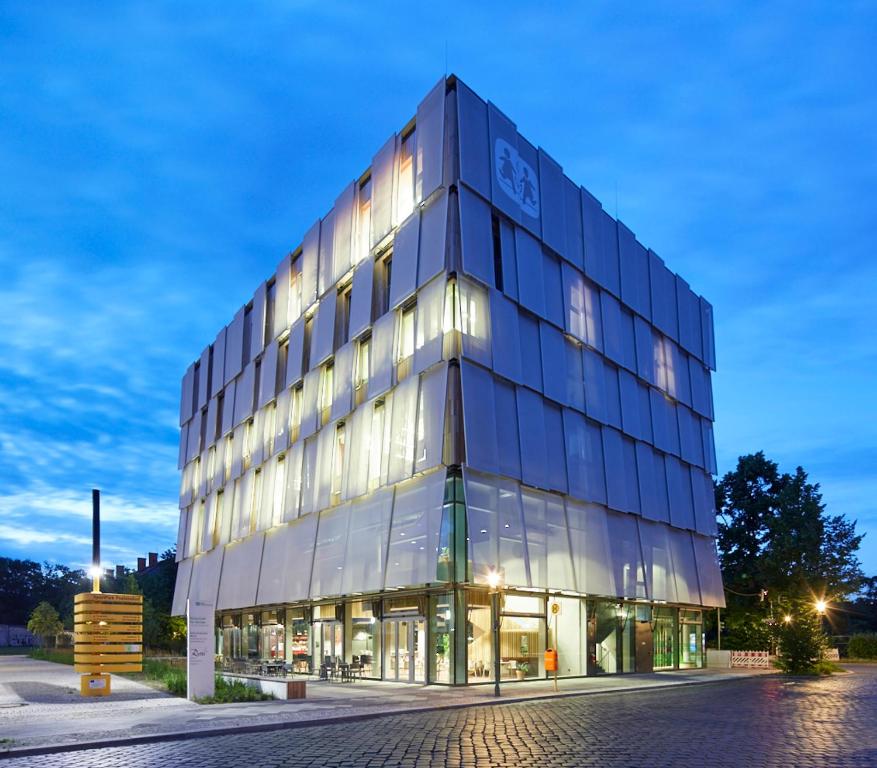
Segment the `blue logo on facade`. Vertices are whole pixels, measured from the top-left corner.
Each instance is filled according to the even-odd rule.
[[[497,180],[502,190],[520,206],[523,212],[535,218],[539,216],[539,205],[538,176],[532,167],[521,158],[517,150],[504,140],[498,138],[495,143],[495,171]]]

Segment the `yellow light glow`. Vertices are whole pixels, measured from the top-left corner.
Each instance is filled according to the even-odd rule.
[[[784,622],[787,624],[791,623],[792,619],[792,616],[787,614],[787,615],[784,616]]]
[[[826,612],[827,606],[827,602],[821,599],[817,599],[815,603],[815,608],[818,613],[823,614]]]
[[[487,575],[487,580],[489,587],[493,590],[497,589],[500,585],[502,580],[499,572],[494,568],[490,568]]]
[[[88,571],[88,575],[92,578],[99,578],[102,574],[101,568],[96,566],[92,566]]]

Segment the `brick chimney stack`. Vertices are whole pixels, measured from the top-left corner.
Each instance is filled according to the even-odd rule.
[[[158,554],[154,552],[148,552],[148,562],[150,569],[158,564]]]
[[[137,557],[137,571],[140,572],[146,569],[146,557]]]
[[[116,564],[115,569],[115,576],[118,580],[125,576],[125,566]]]

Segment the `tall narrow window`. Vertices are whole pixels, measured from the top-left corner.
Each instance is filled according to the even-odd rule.
[[[339,293],[336,304],[336,325],[335,329],[336,349],[347,343],[349,339],[350,313],[351,303],[352,287],[349,285],[343,289]]]
[[[407,135],[402,138],[399,161],[399,178],[397,206],[398,221],[402,221],[412,213],[414,206],[414,194],[415,172],[414,162],[416,147],[416,130],[412,129]]]
[[[313,314],[305,320],[303,336],[303,372],[310,370],[310,352],[312,336],[314,318]]]
[[[263,474],[261,469],[257,469],[254,476],[254,480],[251,485],[252,493],[249,510],[249,533],[253,533],[257,530],[258,526],[262,497]]]
[[[216,414],[216,420],[214,425],[214,432],[212,437],[213,441],[217,441],[220,439],[222,431],[222,417],[224,410],[224,399],[225,395],[223,390],[217,397]]]
[[[254,420],[250,419],[245,425],[244,437],[242,450],[243,470],[245,471],[250,468],[251,464],[254,435]]]
[[[357,238],[357,248],[354,261],[358,263],[368,255],[370,248],[371,193],[372,189],[371,177],[362,182],[359,188]]]
[[[246,365],[250,360],[251,345],[253,330],[253,306],[251,302],[245,309],[244,316],[242,351],[242,365]]]
[[[212,489],[212,485],[215,473],[215,453],[216,451],[215,446],[211,446],[208,451],[207,464],[207,473],[206,477],[208,484],[208,491]]]
[[[397,355],[397,381],[401,382],[408,376],[411,370],[415,348],[415,306],[411,306],[401,311],[399,317]]]
[[[291,262],[288,306],[289,312],[289,322],[292,323],[299,318],[302,312],[301,256],[300,252],[292,258]]]
[[[289,345],[288,339],[279,345],[278,350],[278,360],[276,370],[276,376],[274,394],[277,395],[286,387],[286,373],[288,361]]]
[[[374,490],[380,484],[382,467],[384,432],[385,410],[383,402],[377,402],[374,407],[370,432],[368,476],[368,491]]]
[[[327,424],[330,418],[330,412],[333,399],[334,377],[334,367],[332,363],[327,363],[322,370],[319,394],[319,402],[320,422],[321,426]]]
[[[392,273],[392,251],[375,262],[374,285],[373,289],[374,293],[374,300],[373,302],[375,319],[379,318],[389,310],[389,302]]]
[[[370,375],[370,362],[371,340],[370,335],[360,339],[357,349],[354,378],[354,385],[356,405],[362,404],[367,396],[368,382]]]
[[[299,438],[302,414],[302,396],[303,386],[300,384],[291,391],[290,418],[289,427],[290,439],[290,443],[293,443]]]
[[[283,507],[286,476],[285,477],[286,462],[282,455],[278,460],[276,465],[274,479],[274,488],[272,497],[273,503],[271,525],[280,525],[283,519]]]
[[[500,291],[504,291],[501,239],[499,217],[493,213],[492,219],[493,260],[494,262],[495,287]]]
[[[262,438],[264,451],[263,456],[266,459],[273,455],[276,427],[276,403],[272,403],[264,410],[263,427],[263,434]]]
[[[336,504],[340,502],[342,485],[346,438],[345,425],[342,423],[337,426],[335,434],[335,440],[332,463],[331,486],[331,503]]]
[[[223,453],[224,461],[224,483],[227,483],[230,479],[233,460],[233,436],[230,432],[225,441],[225,449]]]

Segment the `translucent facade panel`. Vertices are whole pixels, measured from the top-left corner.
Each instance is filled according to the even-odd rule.
[[[542,387],[542,365],[539,323],[535,317],[519,311],[518,319],[521,382],[534,390],[541,391]]]
[[[210,368],[210,348],[206,347],[200,356],[197,395],[194,409],[198,410],[206,406],[210,395],[209,387],[211,375]]]
[[[692,538],[689,532],[671,527],[668,532],[673,562],[678,602],[689,604],[701,604],[701,598]]]
[[[279,263],[275,275],[275,295],[273,316],[269,318],[270,326],[270,338],[275,339],[289,327],[290,320],[289,315],[291,258],[288,253]]]
[[[565,446],[562,413],[560,408],[547,402],[543,402],[543,414],[544,418],[547,453],[547,474],[548,488],[565,493],[568,491],[565,455]]]
[[[438,578],[437,571],[445,482],[445,471],[437,471],[428,475],[410,480],[396,486],[386,572],[385,588],[436,582]]]
[[[320,233],[318,253],[318,286],[317,294],[320,298],[334,283],[334,270],[333,265],[334,249],[335,212],[333,208],[320,222]]]
[[[625,477],[623,465],[624,459],[621,434],[612,428],[604,427],[602,431],[607,490],[608,506],[614,509],[625,511],[628,509],[628,494],[625,485]]]
[[[639,514],[641,510],[640,503],[636,458],[635,445],[634,441],[627,437],[622,437],[622,441],[623,463],[622,468],[627,500],[627,504],[626,511]]]
[[[249,363],[245,368],[241,376],[236,383],[234,415],[234,425],[236,426],[251,416],[253,413],[255,378],[255,363]]]
[[[547,447],[542,399],[540,395],[521,387],[517,387],[517,400],[522,469],[522,480],[529,485],[542,488],[549,488],[549,476],[547,464]]]
[[[257,407],[262,408],[275,397],[275,390],[277,378],[278,350],[278,342],[272,341],[266,348],[262,359]]]
[[[216,605],[221,573],[223,566],[225,547],[217,547],[207,553],[197,556],[193,561],[191,581],[189,585],[188,598],[192,600],[200,600]]]
[[[416,112],[417,140],[416,152],[417,156],[415,190],[415,202],[419,203],[426,199],[443,184],[445,105],[446,82],[443,77],[419,104]]]
[[[494,385],[492,373],[463,360],[460,367],[463,401],[464,428],[466,445],[466,462],[468,466],[488,472],[499,473],[499,459],[497,441],[496,409],[494,399]],[[541,399],[539,416],[541,421]]]
[[[300,318],[297,322],[294,323],[290,331],[287,359],[286,380],[287,386],[291,386],[300,381],[305,371],[303,369],[303,358],[304,330],[305,322],[304,318]]]
[[[472,581],[477,584],[487,584],[490,570],[499,570],[506,586],[530,586],[525,552],[520,491],[517,483],[499,478],[466,471],[464,475],[468,530],[468,546]]]
[[[678,338],[676,287],[675,277],[656,254],[649,251],[649,266],[651,289],[652,321],[655,326],[666,334],[674,339]]]
[[[622,308],[620,315],[621,349],[621,365],[631,371],[637,371],[637,364],[635,338],[634,317],[632,313]]]
[[[171,611],[171,616],[184,616],[186,613],[188,593],[193,568],[194,558],[187,558],[180,561],[177,569],[177,573]]]
[[[252,309],[250,315],[251,328],[250,337],[250,346],[249,350],[244,349],[245,362],[255,359],[262,351],[264,347],[264,343],[266,322],[266,284],[264,281],[258,288],[254,295]]]
[[[641,514],[648,519],[665,522],[669,522],[669,504],[663,456],[655,453],[651,446],[637,441],[635,449],[636,453],[639,492],[641,504]]]
[[[634,324],[637,366],[636,370],[639,376],[653,385],[657,384],[655,365],[655,341],[652,328],[648,323],[638,316],[634,316]]]
[[[567,499],[566,508],[572,554],[577,586],[579,591],[592,595],[612,596],[616,595],[614,571],[611,565],[610,555],[611,551],[606,508],[595,504],[580,504]]]
[[[725,607],[725,600],[721,572],[714,539],[702,536],[695,535],[692,537],[701,594],[701,604],[710,607]]]
[[[349,342],[337,350],[334,360],[334,370],[333,375],[334,391],[331,412],[331,419],[341,418],[349,413],[352,407],[353,370],[354,358],[357,346],[356,342]]]
[[[390,388],[392,384],[393,367],[394,338],[396,321],[395,316],[389,312],[374,323],[372,335],[371,363],[372,373],[369,383],[369,393],[374,396],[380,394]]]
[[[319,515],[310,590],[311,599],[341,594],[351,507],[349,503],[332,509],[324,509]]]
[[[690,471],[695,514],[695,528],[699,533],[710,536],[715,536],[717,531],[714,488],[712,477],[698,469],[692,467]]]
[[[639,520],[639,527],[646,577],[650,599],[660,601],[677,602],[677,595],[672,555],[669,537],[671,528],[660,523],[655,523]]]
[[[620,296],[620,271],[618,253],[618,243],[617,222],[607,212],[601,211],[601,235],[602,239],[601,246],[601,276],[598,282],[616,296]]]
[[[334,211],[333,262],[333,269],[331,283],[332,285],[348,271],[352,263],[352,249],[354,226],[354,212],[356,196],[356,184],[352,182],[345,189],[336,201]]]
[[[606,493],[600,429],[594,425],[588,425],[585,418],[575,411],[564,409],[563,414],[567,472],[569,480],[569,493],[583,500],[606,503]]]
[[[518,136],[514,123],[510,120],[491,103],[488,103],[489,153],[489,162],[491,186],[491,199],[494,205],[503,211],[516,222],[521,221],[521,210],[517,193],[517,171],[515,164],[518,148]]]
[[[418,373],[442,359],[444,334],[443,329],[446,296],[448,283],[443,275],[433,280],[419,291],[417,300],[415,346],[413,372]]]
[[[608,512],[607,516],[610,544],[611,560],[617,596],[631,598],[647,598],[645,580],[636,516]]]
[[[309,598],[310,591],[310,580],[314,554],[318,516],[311,515],[294,522],[274,529],[265,534],[265,541],[257,595],[257,604],[261,605],[282,603]]]
[[[679,326],[679,342],[684,349],[699,359],[703,359],[702,329],[699,298],[693,293],[687,282],[677,275],[676,280],[676,289]]]
[[[668,386],[672,388],[670,394],[686,405],[691,406],[690,376],[687,355],[672,341],[664,339],[665,359],[668,364],[667,374]]]
[[[219,536],[218,544],[222,545],[228,543],[232,539],[231,531],[234,513],[234,498],[235,482],[230,482],[225,487],[220,497],[220,513]]]
[[[299,517],[301,496],[302,474],[303,442],[297,441],[290,449],[285,458],[286,469],[285,476],[286,490],[285,488],[283,522],[289,522]]]
[[[601,254],[602,234],[601,217],[602,207],[599,201],[585,189],[581,188],[580,194],[582,209],[583,240],[584,250],[583,267],[586,275],[595,280],[599,280],[601,272]]]
[[[219,592],[216,606],[218,610],[248,607],[256,604],[257,591],[264,539],[264,534],[257,533],[241,541],[226,545],[219,583]]]
[[[419,473],[441,464],[443,455],[445,410],[447,397],[447,365],[442,365],[423,375],[421,380],[417,408],[416,439],[414,457],[414,472]]]
[[[600,297],[602,313],[604,349],[605,355],[620,365],[625,362],[624,339],[622,324],[622,312],[620,302],[613,296],[602,290]]]
[[[666,453],[679,454],[679,442],[678,427],[674,403],[667,398],[657,390],[651,389],[650,394],[654,445]]]
[[[605,405],[606,409],[605,414],[607,423],[616,428],[621,430],[621,412],[619,378],[619,369],[607,361],[603,361],[603,369],[605,385]]]
[[[651,305],[648,252],[636,239],[633,233],[625,226],[620,221],[618,225],[621,283],[621,297],[623,301],[640,315],[646,318],[651,318]]]
[[[494,380],[494,394],[496,413],[495,417],[498,455],[498,466],[500,474],[520,479],[521,475],[521,463],[519,441],[516,395],[515,387],[499,380]]]
[[[462,263],[464,272],[477,278],[490,287],[494,284],[494,261],[491,207],[477,195],[463,186],[459,190],[461,246],[462,252]]]
[[[393,488],[378,489],[368,496],[353,502],[350,513],[350,520],[342,576],[342,593],[377,591],[383,588],[384,575],[393,503]]]
[[[333,459],[335,448],[337,422],[331,422],[323,427],[317,434],[315,438],[317,446],[316,463],[314,474],[314,482],[313,511],[316,512],[329,506],[332,483]]]
[[[573,583],[572,563],[562,500],[558,497],[522,488],[521,493],[530,580],[530,586],[538,588],[569,588]]]
[[[487,106],[477,95],[466,86],[458,81],[456,89],[457,97],[457,115],[459,139],[459,149],[460,179],[487,198],[491,196],[491,171],[492,161],[488,135]]]
[[[416,435],[419,380],[416,376],[405,380],[394,390],[393,403],[389,470],[388,482],[395,482],[410,477],[413,471],[415,441]]]
[[[370,401],[361,405],[354,410],[349,421],[348,444],[349,463],[345,489],[343,494],[344,498],[349,499],[362,495],[368,491],[369,458],[372,452],[372,429],[374,402]]]
[[[515,237],[519,301],[525,307],[541,317],[546,317],[545,296],[545,283],[543,273],[544,263],[540,242],[520,228],[516,228]]]
[[[704,450],[705,468],[710,474],[717,475],[717,466],[712,423],[705,419],[701,419],[701,426]]]
[[[415,211],[398,230],[394,240],[392,266],[392,278],[390,286],[390,308],[394,309],[414,294],[416,287],[418,252],[420,233],[420,216],[419,211]]]
[[[701,297],[699,300],[700,308],[702,341],[703,343],[703,362],[710,369],[715,370],[716,366],[715,351],[715,345],[713,319],[713,309],[711,304]]]
[[[319,255],[320,233],[320,222],[316,221],[305,235],[302,243],[301,264],[301,307],[303,311],[310,307],[317,298],[317,279]]]
[[[227,331],[224,327],[217,335],[213,344],[213,355],[211,377],[212,383],[211,390],[214,395],[220,392],[225,382],[224,373],[224,365],[226,345],[226,337]]]
[[[541,148],[538,152],[538,159],[541,203],[540,207],[542,222],[542,240],[557,253],[565,255],[566,247],[566,232],[564,194],[564,176],[561,166]]]
[[[584,369],[581,348],[577,343],[564,338],[565,366],[565,404],[580,411],[585,411]]]
[[[538,153],[536,147],[519,134],[517,134],[517,149],[520,163],[517,175],[517,183],[520,197],[521,223],[537,237],[541,237],[541,208],[538,198],[538,190],[540,186],[538,178],[539,170]]]
[[[201,427],[202,415],[199,410],[191,420],[188,425],[186,447],[186,461],[189,462],[194,460],[200,454],[201,446]]]
[[[566,403],[567,399],[566,394],[566,357],[565,340],[563,334],[554,327],[544,322],[540,322],[541,362],[544,380],[544,395],[559,403]]]
[[[622,426],[624,432],[638,439],[651,442],[652,438],[649,390],[627,371],[619,369],[619,379],[622,415]]]
[[[352,281],[351,300],[349,324],[349,338],[354,339],[370,327],[371,323],[372,300],[374,269],[373,260],[369,258],[362,261],[356,269]]]
[[[603,423],[607,423],[606,388],[606,380],[603,361],[600,355],[588,349],[583,349],[584,384],[587,416]]]
[[[702,416],[712,418],[711,398],[710,395],[711,383],[708,370],[695,358],[689,358],[689,368],[691,387],[691,400],[693,410]]]
[[[396,139],[395,135],[389,138],[373,159],[371,169],[372,189],[371,212],[371,231],[370,244],[372,248],[384,238],[390,231],[392,227],[392,218],[395,148]]]
[[[302,397],[302,411],[300,429],[300,437],[305,438],[313,434],[318,429],[318,409],[317,404],[319,392],[320,378],[321,373],[320,370],[312,370],[305,375],[303,384]]]
[[[565,215],[566,246],[562,254],[566,259],[580,269],[584,269],[584,255],[583,232],[581,197],[579,187],[568,178],[563,177],[563,192]]]
[[[458,277],[457,284],[457,293],[459,301],[459,321],[462,334],[462,350],[464,356],[481,363],[486,366],[491,366],[491,348],[489,306],[487,289],[476,283]]]
[[[314,321],[314,327],[310,353],[310,369],[316,368],[332,355],[334,348],[334,334],[336,318],[337,292],[332,290],[323,297],[317,309]]]
[[[301,479],[300,516],[308,515],[320,509],[315,506],[317,493],[319,454],[319,444],[318,435],[304,441],[302,460]]]
[[[226,384],[238,375],[242,369],[243,347],[244,308],[240,308],[235,315],[233,320],[227,327],[224,372],[224,380]]]
[[[445,268],[445,254],[446,250],[448,194],[443,192],[421,212],[419,259],[418,262],[417,285],[422,286]]]
[[[695,524],[691,486],[688,466],[679,462],[675,457],[667,455],[665,459],[668,492],[670,508],[670,520],[672,525],[680,528],[695,529]]]
[[[563,327],[564,319],[563,289],[561,273],[561,264],[559,260],[543,250],[543,275],[545,295],[544,302],[546,317],[557,326]]]
[[[682,459],[690,464],[700,467],[704,467],[704,461],[702,436],[699,418],[695,415],[684,405],[680,405],[676,408],[680,438],[680,451]]]
[[[274,512],[276,461],[267,460],[257,472],[262,479],[254,491],[261,494],[258,507],[258,516],[256,520],[256,530],[263,531],[271,528]],[[282,494],[279,502],[282,508]]]

